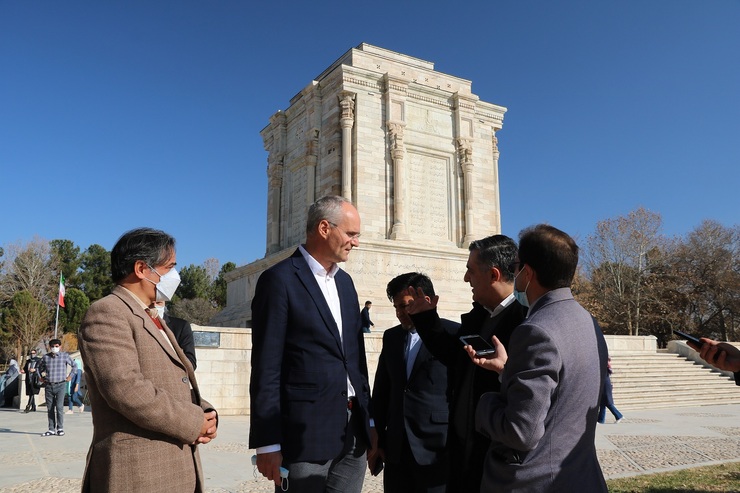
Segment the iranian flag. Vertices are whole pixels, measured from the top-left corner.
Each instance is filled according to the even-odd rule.
[[[62,274],[60,274],[59,292],[58,301],[58,305],[62,307],[65,307],[64,300],[65,292],[64,279]]]

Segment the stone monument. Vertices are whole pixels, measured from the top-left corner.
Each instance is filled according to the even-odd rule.
[[[227,307],[210,322],[212,326],[251,327],[251,301],[258,277],[264,270],[290,255],[305,238],[306,209],[318,198],[330,194],[342,195],[354,203],[362,219],[360,246],[342,267],[353,276],[361,307],[366,299],[374,301],[371,315],[377,332],[398,324],[384,290],[388,281],[400,273],[417,270],[430,276],[440,297],[439,313],[454,320],[471,309],[471,291],[463,279],[470,241],[501,232],[498,179],[498,151],[496,133],[501,129],[506,108],[481,101],[471,91],[471,81],[435,71],[433,63],[364,43],[348,51],[290,100],[290,107],[274,114],[261,133],[267,152],[268,195],[266,257],[227,273]]]

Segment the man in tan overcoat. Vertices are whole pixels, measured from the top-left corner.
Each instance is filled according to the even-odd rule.
[[[148,314],[147,308],[158,300],[170,300],[180,280],[176,270],[175,239],[162,231],[142,228],[125,233],[111,251],[111,270],[116,286],[109,295],[91,305],[82,323],[79,333],[79,344],[86,371],[94,429],[92,442],[88,454],[82,491],[98,493],[133,492],[204,492],[203,477],[197,444],[206,443],[216,437],[217,415],[211,405],[201,398],[192,365],[178,345],[172,332],[155,314]]]

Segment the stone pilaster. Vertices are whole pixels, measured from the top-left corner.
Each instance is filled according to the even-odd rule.
[[[347,91],[343,91],[339,96],[339,103],[341,111],[340,118],[340,123],[342,135],[342,196],[351,201],[352,201],[352,129],[354,125],[355,113],[355,94]]]
[[[407,181],[405,175],[406,170],[404,161],[405,153],[405,149],[403,141],[405,124],[401,123],[387,123],[389,148],[393,165],[393,224],[391,232],[391,239],[398,240],[404,240],[409,238],[405,227],[406,217],[406,200],[405,193]]]
[[[473,177],[474,164],[473,163],[473,148],[471,139],[461,138],[457,138],[457,144],[458,158],[463,177],[464,218],[465,220],[465,234],[463,240],[463,246],[468,246],[475,238],[472,225],[473,225],[472,212],[474,208],[473,201],[474,190]]]

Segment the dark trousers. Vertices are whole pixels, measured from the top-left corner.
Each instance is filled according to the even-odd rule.
[[[599,410],[598,421],[600,423],[605,423],[606,415],[606,409],[608,409],[614,416],[619,421],[623,416],[616,407],[613,400],[612,384],[608,375],[604,382],[604,386]]]
[[[66,382],[63,381],[58,383],[47,383],[45,390],[45,395],[48,419],[48,429],[55,432],[59,430],[63,430],[64,412],[64,397],[66,393]]]
[[[347,423],[345,446],[341,454],[333,460],[320,463],[308,462],[295,462],[291,463],[284,460],[283,467],[289,470],[288,483],[283,483],[290,493],[361,493],[367,464],[366,453],[368,445],[366,442],[364,429],[365,425],[360,413],[353,413]],[[275,493],[282,493],[281,487],[276,486]]]
[[[383,484],[385,493],[444,493],[446,489],[449,469],[446,457],[433,465],[420,465],[416,462],[407,440],[404,438],[400,463],[394,463],[386,462],[384,471]]]

